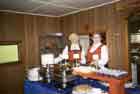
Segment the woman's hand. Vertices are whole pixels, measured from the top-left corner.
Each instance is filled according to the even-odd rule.
[[[77,68],[73,68],[72,70],[72,74],[75,75],[79,74],[77,72]]]

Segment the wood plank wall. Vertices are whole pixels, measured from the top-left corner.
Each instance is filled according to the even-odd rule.
[[[21,41],[22,49],[21,47],[22,51],[21,62],[17,64],[4,64],[0,65],[0,75],[1,73],[0,82],[0,94],[23,94],[23,82],[25,75],[25,70],[24,72],[25,66],[39,65],[40,62],[39,57],[39,36],[51,31],[52,32],[57,32],[61,31],[59,29],[60,25],[59,20],[58,18],[54,18],[37,16],[25,15],[9,13],[4,13],[0,12],[0,41]]]
[[[111,5],[107,5],[93,9],[86,11],[81,12],[74,14],[62,17],[61,20],[61,28],[62,32],[66,33],[66,35],[67,35],[72,32],[76,32],[82,35],[83,34],[88,34],[89,32],[100,31],[105,31],[107,35],[107,44],[109,48],[109,53],[110,57],[109,66],[113,68],[124,69],[128,70],[129,65],[128,62],[128,56],[125,54],[128,54],[127,29],[126,31],[127,25],[127,21],[122,14],[124,14],[118,10],[118,4],[109,4]]]
[[[116,9],[116,4],[110,4],[112,5],[108,5],[98,8],[97,8],[82,12],[59,18],[54,18],[39,16],[26,15],[22,14],[6,13],[0,12],[0,41],[21,41],[22,45],[22,62],[18,64],[13,64],[9,65],[9,64],[0,65],[0,75],[1,73],[0,82],[0,94],[23,94],[23,79],[25,74],[24,71],[25,66],[38,65],[40,60],[39,57],[39,37],[46,34],[48,32],[63,32],[67,35],[71,33],[72,32],[76,32],[80,34],[88,34],[89,32],[93,32],[97,30],[102,30],[106,32],[107,36],[107,44],[109,48],[109,53],[110,57],[109,66],[115,68],[124,69],[128,70],[129,65],[128,62],[128,47],[127,26],[127,20],[124,20],[124,19],[121,12]]]

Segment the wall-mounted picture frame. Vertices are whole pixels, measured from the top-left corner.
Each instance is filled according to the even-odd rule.
[[[19,63],[19,61],[22,59],[20,58],[21,56],[20,57],[21,51],[21,47],[20,46],[21,42],[19,41],[0,41],[0,66],[2,64],[6,64]]]

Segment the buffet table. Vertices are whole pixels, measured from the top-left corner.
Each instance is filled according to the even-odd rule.
[[[73,94],[71,93],[73,88],[73,87],[81,84],[88,84],[94,87],[104,89],[102,90],[108,91],[108,87],[105,86],[100,84],[98,81],[89,79],[84,79],[80,77],[79,77],[74,81],[74,85],[72,86],[70,86],[64,89],[61,89],[61,90],[53,86],[57,84],[55,83],[49,83],[35,82],[27,80],[24,81],[24,94]],[[126,94],[140,94],[140,88],[126,88],[125,91],[126,89]]]
[[[34,81],[25,80],[24,83],[24,94],[72,94],[73,87],[83,84],[87,84],[92,86],[93,87],[100,88],[105,91],[108,91],[108,87],[105,86],[100,84],[98,81],[90,79],[85,79],[80,77],[76,77],[78,78],[71,82],[73,84],[67,87],[62,89],[58,88],[60,86],[60,83],[50,82],[52,83],[45,83]],[[56,87],[57,85],[58,87]]]
[[[75,70],[74,69],[74,74],[81,76],[85,78],[96,79],[97,80],[104,81],[109,83],[109,94],[126,94],[125,91],[124,85],[126,81],[128,81],[130,78],[128,75],[118,78],[104,75],[96,73],[96,72],[85,73]]]

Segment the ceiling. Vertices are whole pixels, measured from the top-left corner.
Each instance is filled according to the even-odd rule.
[[[88,9],[97,7],[112,3],[120,1],[121,0],[0,0],[0,11],[10,12],[21,13],[27,14],[40,15],[51,16],[58,17],[67,15],[81,11],[86,10]]]

